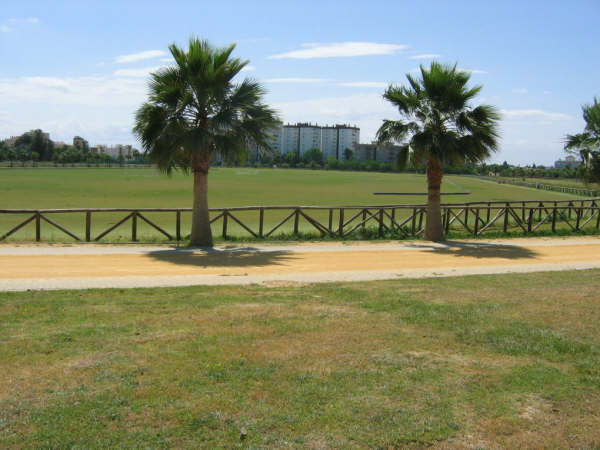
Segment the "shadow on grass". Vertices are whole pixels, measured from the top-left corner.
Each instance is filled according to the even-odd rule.
[[[515,245],[502,244],[480,243],[471,243],[463,242],[447,241],[438,245],[416,244],[419,248],[430,249],[434,254],[449,255],[460,257],[470,257],[483,259],[488,258],[498,258],[514,260],[519,259],[534,259],[540,254],[530,249]]]
[[[232,248],[230,247],[225,249],[185,249],[153,251],[147,254],[152,258],[162,262],[207,268],[212,267],[237,267],[260,266],[278,265],[293,258],[292,252],[283,251],[260,251],[256,248],[252,247],[238,247]]]

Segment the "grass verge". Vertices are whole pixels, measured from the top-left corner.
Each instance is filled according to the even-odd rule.
[[[316,285],[274,283],[268,286],[219,287],[0,293],[0,448],[123,448],[310,448],[483,447],[487,448],[566,447],[590,448],[600,446],[600,338],[600,270]]]

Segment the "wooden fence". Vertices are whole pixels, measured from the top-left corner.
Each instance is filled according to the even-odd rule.
[[[210,209],[212,225],[221,225],[221,234],[225,239],[229,236],[230,224],[236,224],[250,238],[268,238],[287,224],[293,224],[293,234],[299,234],[301,221],[323,236],[343,238],[368,226],[380,236],[395,232],[396,237],[418,237],[424,233],[426,205],[381,205],[377,206],[261,206],[218,208]],[[502,202],[474,202],[442,205],[442,220],[445,233],[455,231],[479,237],[485,233],[517,231],[527,234],[541,229],[556,232],[558,228],[576,232],[585,229],[600,229],[600,198],[582,200]],[[138,242],[138,222],[146,223],[170,241],[181,241],[184,237],[182,227],[182,213],[189,213],[191,208],[109,208],[97,209],[82,208],[78,209],[0,209],[0,218],[15,214],[28,215],[26,219],[6,231],[0,230],[0,241],[4,240],[30,223],[34,222],[35,241],[42,241],[42,223],[59,230],[76,241],[100,241],[118,228],[129,222],[131,229],[131,241]],[[71,213],[85,213],[84,235],[79,235],[58,222],[56,217]],[[108,213],[126,213],[100,233],[92,234],[92,224],[95,217]],[[163,218],[175,222],[174,234],[147,217],[151,212],[172,216]],[[275,211],[283,212],[284,218],[268,226],[265,217]],[[240,218],[241,212],[256,214],[255,220],[251,223]]]
[[[480,178],[491,181],[495,181],[501,184],[509,184],[533,188],[541,190],[552,191],[581,196],[593,197],[595,198],[599,196],[600,192],[599,190],[587,189],[575,187],[564,186],[553,184],[548,184],[541,182],[533,182],[514,179],[499,178],[495,177],[477,176]]]

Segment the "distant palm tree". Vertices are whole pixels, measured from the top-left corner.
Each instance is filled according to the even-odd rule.
[[[569,153],[578,152],[582,160],[582,176],[585,181],[600,183],[600,104],[595,97],[593,104],[582,106],[583,116],[586,123],[583,133],[572,135],[567,135],[566,138],[565,148]]]
[[[385,120],[377,133],[378,143],[383,144],[393,142],[401,145],[401,150],[397,156],[397,164],[400,169],[406,168],[410,160],[416,165],[427,165],[428,196],[427,217],[424,237],[428,240],[439,241],[443,239],[441,217],[440,194],[444,163],[449,162],[460,164],[468,162],[480,162],[497,150],[497,146],[499,113],[492,106],[484,105],[473,107],[469,103],[481,90],[483,86],[466,87],[470,77],[469,73],[457,69],[456,65],[450,67],[433,61],[429,69],[420,66],[420,80],[407,73],[408,86],[389,86],[383,97],[397,107],[401,116],[401,120]]]
[[[230,56],[236,44],[223,48],[214,48],[207,41],[191,38],[187,51],[172,44],[169,48],[175,64],[151,74],[149,100],[138,109],[135,119],[134,133],[138,136],[150,160],[158,165],[159,169],[169,174],[175,169],[194,173],[194,196],[190,245],[213,246],[209,216],[207,194],[207,180],[212,155],[219,154],[225,157],[239,157],[246,152],[250,144],[254,143],[264,148],[269,148],[267,133],[278,121],[275,111],[261,102],[265,91],[258,82],[248,79],[236,84],[233,79],[249,63]]]

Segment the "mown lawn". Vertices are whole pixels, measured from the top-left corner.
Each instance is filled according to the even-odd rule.
[[[477,448],[597,448],[600,444],[600,270],[299,286],[282,283],[265,286],[0,293],[0,448],[402,448],[406,447]]]
[[[185,208],[192,206],[192,177],[176,173],[171,178],[151,168],[0,168],[0,209],[77,208]],[[209,202],[212,207],[279,205],[309,205],[332,206],[401,204],[424,204],[427,196],[374,196],[373,192],[426,192],[426,176],[412,174],[241,168],[216,168],[211,172],[209,180]],[[468,196],[443,196],[443,202],[549,200],[572,199],[571,195],[497,183],[469,177],[449,176],[444,178],[443,193],[470,191]],[[85,235],[85,213],[69,213],[49,216],[53,220],[81,237]],[[124,217],[126,213],[95,213],[92,219],[92,236],[95,237]],[[173,235],[175,231],[175,213],[146,213],[147,217]],[[26,214],[10,215],[0,214],[0,236],[30,216]],[[153,241],[165,238],[157,231],[139,219],[137,234],[141,241]],[[41,234],[42,240],[71,242],[71,238],[44,222]],[[127,223],[106,236],[104,240],[116,242],[130,240],[132,227]],[[265,212],[265,233],[290,213],[290,210]],[[257,211],[235,213],[237,217],[257,232],[259,215]],[[34,222],[33,221],[8,239],[30,241],[35,238]],[[250,236],[231,219],[227,230],[230,236]],[[182,216],[183,235],[189,234],[191,214],[186,212]],[[320,223],[328,223],[328,210],[311,213]],[[315,233],[315,229],[303,218],[298,231]],[[289,221],[277,232],[290,233],[293,229],[293,221]],[[221,232],[222,221],[213,224],[213,233],[218,236]]]

